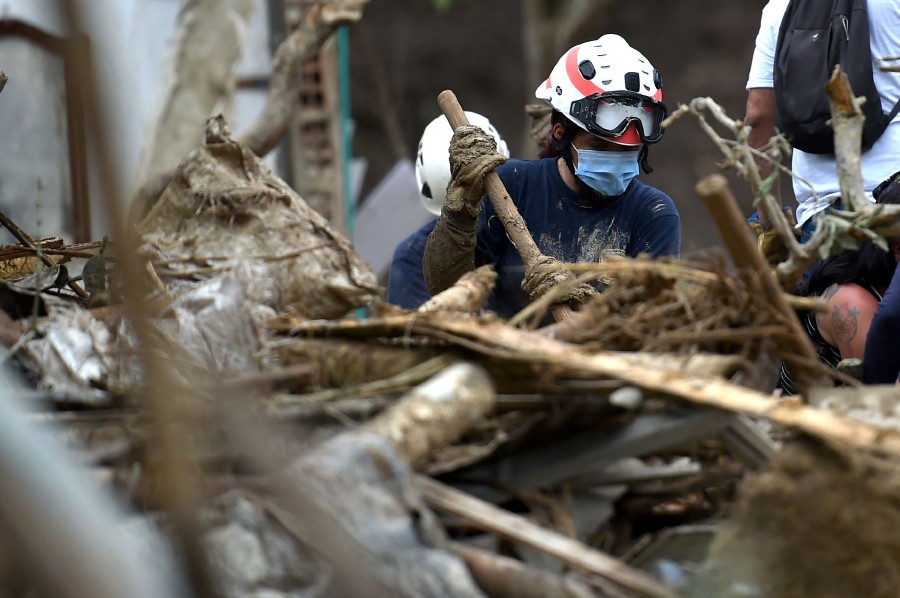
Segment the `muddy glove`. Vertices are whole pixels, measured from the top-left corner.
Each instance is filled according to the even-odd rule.
[[[534,263],[528,265],[521,286],[524,292],[528,294],[531,300],[535,301],[552,290],[559,293],[559,299],[553,303],[566,303],[573,309],[579,309],[586,300],[596,295],[596,290],[591,286],[585,283],[573,285],[574,276],[570,271],[563,269],[560,260],[547,256],[542,256]]]
[[[785,261],[789,256],[788,247],[785,242],[770,225],[764,226],[758,221],[758,213],[754,213],[748,220],[748,222],[757,239],[760,249],[768,262],[771,266],[775,266]],[[782,210],[796,237],[799,241],[800,234],[796,227],[796,221],[790,207],[784,207]]]
[[[459,214],[466,214],[472,218],[477,218],[481,208],[481,199],[484,194],[484,176],[506,161],[506,157],[498,153],[495,139],[477,126],[465,125],[456,129],[450,143],[450,158],[451,176],[444,205],[445,210]]]

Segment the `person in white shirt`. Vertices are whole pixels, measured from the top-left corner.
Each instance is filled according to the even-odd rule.
[[[750,143],[757,147],[764,145],[775,132],[775,92],[773,88],[773,73],[778,29],[790,0],[770,0],[763,10],[746,87],[748,91],[745,122],[752,127]],[[834,155],[810,154],[796,149],[792,152],[793,188],[796,204],[797,227],[802,231],[801,241],[808,239],[814,229],[814,216],[833,206],[839,206],[840,196],[839,180]],[[880,68],[884,57],[900,54],[900,3],[896,0],[867,0],[874,79],[885,112],[889,112],[900,97],[900,72],[883,72]],[[893,120],[872,148],[862,154],[862,174],[866,195],[871,200],[871,192],[881,182],[897,171],[900,160],[900,114]],[[767,215],[760,209],[759,220],[764,227],[768,224]]]

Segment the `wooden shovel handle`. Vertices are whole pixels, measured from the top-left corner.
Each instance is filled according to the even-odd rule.
[[[521,216],[496,172],[491,171],[484,177],[484,188],[509,238],[521,256],[527,269],[532,267],[542,254],[533,239],[524,220]],[[454,131],[461,126],[470,124],[454,93],[450,90],[444,90],[438,96],[438,104]],[[571,311],[568,306],[557,304],[550,309],[557,321],[571,317]]]

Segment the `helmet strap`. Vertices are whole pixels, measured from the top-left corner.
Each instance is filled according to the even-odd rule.
[[[644,143],[642,147],[638,156],[638,160],[643,170],[646,174],[652,173],[653,169],[649,162],[648,158],[649,152],[649,144]]]

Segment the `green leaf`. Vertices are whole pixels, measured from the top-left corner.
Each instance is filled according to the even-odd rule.
[[[778,177],[778,173],[777,171],[770,174],[767,178],[762,181],[760,188],[760,195],[764,195],[770,193],[773,186]]]

